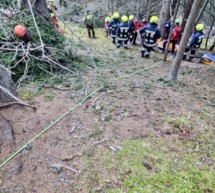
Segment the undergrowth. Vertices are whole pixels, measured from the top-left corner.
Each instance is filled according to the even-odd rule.
[[[14,73],[12,77],[14,81],[17,81],[24,73],[26,66],[26,62],[28,62],[28,69],[27,77],[30,77],[32,79],[40,79],[49,76],[58,71],[64,71],[56,65],[49,63],[46,59],[42,59],[42,50],[40,49],[29,51],[29,55],[24,60],[20,61],[23,57],[25,53],[24,52],[27,48],[27,46],[22,47],[21,44],[17,45],[22,41],[13,34],[13,29],[16,24],[23,24],[30,29],[33,33],[33,40],[30,47],[33,49],[40,45],[39,37],[36,30],[31,14],[27,11],[22,10],[21,12],[17,14],[9,20],[4,20],[2,25],[3,25],[5,29],[0,31],[0,41],[5,42],[6,45],[5,48],[13,49],[18,48],[17,51],[7,51],[1,50],[0,53],[1,63],[12,70]],[[50,18],[46,18],[36,15],[36,21],[42,37],[43,42],[45,45],[45,53],[52,61],[59,62],[63,66],[65,66],[71,69],[78,68],[79,59],[76,54],[76,52],[72,44],[71,39],[67,38],[61,34],[57,32]]]

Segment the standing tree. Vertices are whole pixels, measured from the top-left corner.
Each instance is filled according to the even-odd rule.
[[[182,25],[182,29],[185,29],[185,26],[190,13],[194,0],[186,0],[186,3],[184,12],[181,27]],[[197,15],[198,17],[198,14]]]
[[[214,47],[215,49],[215,39],[214,41],[210,48],[208,49],[211,51],[213,51],[211,52],[215,54]]]
[[[184,53],[187,46],[187,42],[188,42],[194,28],[196,23],[196,19],[201,8],[205,0],[195,0],[192,7],[191,12],[190,14],[187,22],[185,28],[182,38],[182,39],[180,43],[180,47],[176,57],[173,64],[172,68],[170,72],[170,80],[176,80],[177,78],[178,72],[180,68],[181,63],[183,56]]]
[[[32,5],[34,10],[40,15],[44,16],[45,17],[49,17],[49,14],[46,3],[46,0],[38,0],[32,1],[32,0],[30,1]],[[21,0],[20,4],[22,9],[29,9],[28,2],[28,0]]]
[[[162,7],[160,13],[158,27],[161,32],[161,35],[164,39],[165,35],[165,30],[162,28],[164,27],[162,27],[166,20],[170,18],[170,6],[171,0],[163,0]]]

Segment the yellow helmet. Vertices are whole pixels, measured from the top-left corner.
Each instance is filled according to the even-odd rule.
[[[196,27],[197,32],[198,31],[202,31],[204,28],[204,24],[198,24]]]
[[[152,16],[150,19],[150,23],[154,23],[157,24],[158,22],[158,17],[156,16]]]
[[[179,24],[180,25],[182,21],[180,20],[182,19],[176,19],[175,22],[175,24]]]
[[[129,16],[129,21],[132,21],[134,18],[134,16],[132,15]]]
[[[124,17],[123,15],[121,19],[122,21],[123,22],[128,22],[128,17],[124,15]]]
[[[119,13],[117,12],[116,11],[113,15],[114,20],[115,19],[119,18]]]
[[[109,16],[105,18],[105,22],[110,22],[111,18]]]

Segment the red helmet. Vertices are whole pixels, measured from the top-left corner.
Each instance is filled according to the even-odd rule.
[[[27,29],[26,28],[24,25],[19,25],[21,24],[17,25],[14,27],[14,32],[17,36],[21,38],[22,37],[25,35]]]

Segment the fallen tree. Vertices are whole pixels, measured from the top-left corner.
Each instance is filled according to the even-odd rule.
[[[72,42],[56,31],[52,21],[45,13],[46,17],[34,10],[29,0],[24,1],[29,4],[27,9],[20,11],[18,7],[13,4],[8,5],[8,10],[4,9],[0,13],[0,19],[2,22],[0,25],[0,75],[0,102],[15,102],[27,106],[29,106],[16,97],[16,88],[20,86],[21,83],[27,80],[40,79],[51,76],[56,72],[61,72],[65,71],[71,73],[75,73],[74,71],[76,67],[74,62],[77,58],[75,52],[77,52],[73,48]],[[33,41],[27,44],[14,35],[13,30],[15,25],[20,24],[25,26],[34,33],[33,36]],[[0,8],[3,6],[0,2]]]

